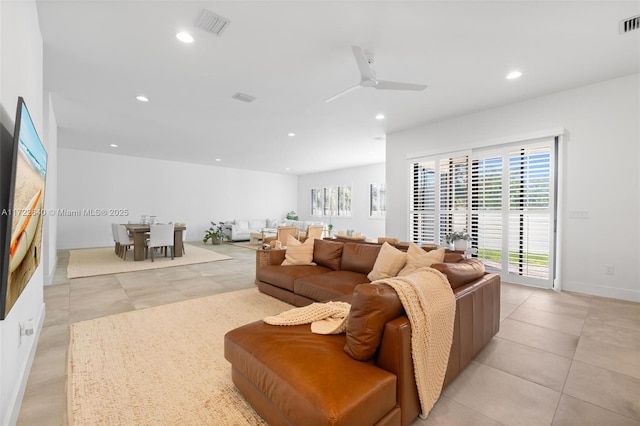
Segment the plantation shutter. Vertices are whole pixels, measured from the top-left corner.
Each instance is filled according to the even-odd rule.
[[[454,231],[464,230],[468,232],[469,200],[468,175],[468,155],[461,156],[442,158],[439,162],[439,175],[440,179],[439,192],[440,207],[439,218],[439,237],[434,241],[442,242],[445,235]]]
[[[503,160],[501,154],[495,154],[472,160],[471,165],[471,221],[470,234],[472,238],[472,246],[477,249],[476,257],[482,260],[487,268],[493,270],[502,270],[503,214],[502,210],[503,206]]]
[[[411,177],[410,194],[410,240],[414,242],[442,244],[447,233],[464,230],[470,234],[473,256],[483,261],[487,269],[499,272],[505,281],[548,287],[552,287],[554,275],[553,262],[555,247],[555,185],[556,179],[555,160],[556,138],[545,138],[498,147],[474,150],[467,154],[443,154],[417,159],[410,162]]]
[[[412,181],[410,199],[410,240],[417,243],[424,242],[431,243],[435,242],[436,235],[435,231],[436,227],[436,205],[435,198],[436,192],[435,165],[435,161],[430,161],[418,162],[411,164]]]
[[[508,264],[508,271],[511,276],[519,276],[549,280],[550,274],[553,234],[552,224],[554,219],[552,197],[552,167],[551,150],[552,146],[548,145],[509,150],[509,205],[508,218],[509,228],[508,251],[509,255]]]

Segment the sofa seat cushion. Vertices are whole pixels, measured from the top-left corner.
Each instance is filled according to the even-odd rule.
[[[349,271],[332,271],[327,273],[314,275],[310,275],[296,279],[294,283],[293,291],[297,294],[310,298],[317,301],[326,301],[333,300],[338,297],[352,294],[356,286],[363,283],[368,283],[369,281],[366,275],[361,273]]]
[[[285,289],[289,291],[294,291],[294,283],[298,278],[322,274],[332,271],[329,268],[317,265],[293,265],[289,266],[272,265],[256,269],[256,279],[263,282]]]
[[[259,390],[292,424],[309,425],[341,425],[374,424],[381,419],[396,406],[396,376],[370,363],[355,361],[343,351],[345,335],[321,335],[310,333],[310,325],[288,326],[271,326],[259,321],[233,330],[226,334],[224,346],[225,358],[230,361],[234,369],[241,374]]]

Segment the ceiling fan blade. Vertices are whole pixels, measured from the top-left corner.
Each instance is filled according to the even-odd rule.
[[[427,85],[397,82],[378,80],[375,86],[373,86],[377,89],[386,90],[405,90],[420,91],[426,89]]]
[[[373,71],[364,51],[361,47],[357,46],[351,46],[359,69],[362,81],[375,79],[375,75],[374,71]]]
[[[338,98],[355,89],[361,86],[361,84],[359,83],[346,89],[326,99],[325,102],[330,102]]]

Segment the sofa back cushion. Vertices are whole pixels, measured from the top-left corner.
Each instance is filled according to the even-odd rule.
[[[265,219],[253,219],[248,221],[248,228],[252,230],[261,230],[267,226],[267,220]]]
[[[341,264],[341,269],[367,274],[372,270],[381,247],[380,245],[372,244],[344,243]]]
[[[483,263],[477,259],[464,259],[459,262],[453,263],[440,263],[432,265],[431,267],[443,273],[447,278],[453,290],[480,278],[485,274],[485,268]]]
[[[403,308],[397,293],[388,285],[379,283],[359,284],[354,290],[351,303],[351,308],[348,321],[344,351],[356,360],[365,361],[371,359],[375,354],[380,343],[383,331],[386,323],[402,314]]]
[[[319,265],[324,266],[333,270],[340,270],[344,244],[340,242],[336,242],[319,239],[314,239],[313,262]]]

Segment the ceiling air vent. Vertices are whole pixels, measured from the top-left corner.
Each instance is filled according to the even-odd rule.
[[[635,30],[640,29],[640,15],[636,15],[636,16],[630,18],[619,22],[619,26],[620,32],[621,34],[629,32],[633,30]]]
[[[249,103],[255,101],[256,99],[255,97],[245,94],[241,93],[237,93],[232,96],[233,99],[237,99],[237,100]]]
[[[230,23],[229,20],[210,11],[204,8],[196,20],[196,26],[200,27],[219,36],[227,28]]]

